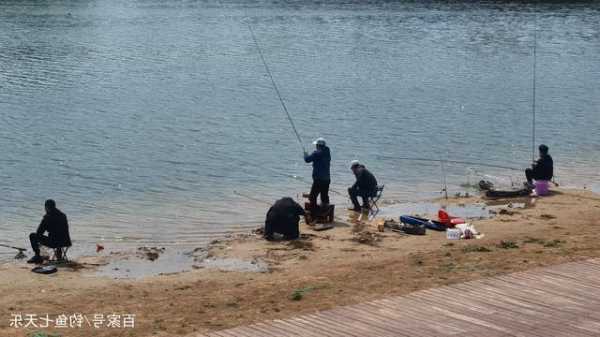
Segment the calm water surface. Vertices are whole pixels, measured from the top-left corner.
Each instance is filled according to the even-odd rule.
[[[386,186],[387,199],[408,200],[440,195],[441,169],[437,163],[392,160],[384,157],[444,158],[524,168],[531,159],[531,115],[534,30],[537,26],[537,141],[548,144],[556,160],[558,180],[564,185],[598,187],[600,156],[600,3],[531,5],[510,3],[365,2],[275,1],[271,2],[118,0],[92,1],[29,1],[3,0],[0,7],[0,242],[26,246],[26,233],[33,230],[41,218],[43,201],[51,196],[70,217],[73,235],[80,252],[90,252],[100,240],[110,247],[145,245],[193,247],[225,233],[255,227],[264,217],[265,205],[234,195],[233,190],[269,201],[284,195],[296,196],[309,188],[301,179],[310,179],[310,168],[302,162],[301,150],[280,107],[246,25],[251,24],[307,147],[316,136],[328,138],[333,154],[333,188],[341,192],[353,180],[347,166],[354,157],[364,161]],[[451,193],[486,175],[505,183],[522,181],[516,172],[468,165],[448,165],[445,169]],[[343,196],[333,195],[338,205],[347,202]]]

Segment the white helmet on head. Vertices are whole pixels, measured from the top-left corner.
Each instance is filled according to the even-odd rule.
[[[317,138],[317,139],[313,141],[313,145],[325,146],[326,144],[326,140],[324,138],[321,137]]]
[[[361,163],[357,160],[352,160],[350,164],[350,168],[352,169],[356,167],[361,165]]]

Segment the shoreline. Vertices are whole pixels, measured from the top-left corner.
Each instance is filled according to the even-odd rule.
[[[137,314],[136,329],[120,331],[123,336],[173,336],[212,331],[274,318],[283,318],[342,305],[353,304],[392,295],[402,295],[413,291],[548,265],[600,256],[600,234],[596,233],[600,214],[600,195],[587,191],[557,189],[551,196],[536,199],[531,207],[509,209],[505,201],[500,201],[502,211],[492,217],[471,222],[485,237],[479,240],[448,241],[443,232],[428,231],[427,236],[407,236],[392,232],[378,232],[376,222],[359,226],[340,223],[332,230],[315,233],[302,224],[300,240],[289,242],[267,242],[255,234],[235,235],[228,239],[214,241],[208,249],[197,248],[196,255],[208,263],[187,272],[171,273],[134,279],[115,279],[95,274],[99,266],[88,266],[82,269],[59,268],[59,273],[50,276],[31,274],[29,265],[17,263],[0,265],[0,272],[6,276],[0,290],[5,295],[0,301],[0,336],[25,336],[27,329],[15,329],[7,326],[11,313],[38,314],[62,312],[66,314],[119,312]],[[84,329],[54,330],[66,336],[87,336],[91,331],[98,336],[115,336],[114,331],[107,329]],[[468,198],[450,198],[448,205],[481,205],[482,198],[475,196]],[[93,263],[89,258],[83,258],[82,263]]]

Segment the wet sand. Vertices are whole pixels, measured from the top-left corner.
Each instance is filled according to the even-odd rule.
[[[8,326],[12,313],[50,315],[82,313],[87,315],[115,313],[136,315],[135,329],[83,328],[53,330],[65,336],[162,336],[185,335],[197,331],[206,332],[268,319],[289,317],[298,314],[395,295],[405,294],[417,290],[542,266],[600,256],[600,196],[586,191],[558,190],[551,196],[536,199],[532,205],[530,198],[511,201],[530,205],[526,208],[509,208],[506,200],[494,201],[496,215],[490,218],[469,221],[486,236],[479,240],[448,241],[444,233],[429,231],[426,236],[408,236],[388,231],[381,233],[376,230],[382,218],[363,225],[340,223],[332,230],[315,232],[303,226],[303,239],[292,242],[267,242],[254,235],[242,235],[215,242],[207,249],[200,248],[190,256],[194,261],[192,271],[132,279],[116,279],[97,272],[111,257],[92,257],[77,259],[84,268],[60,268],[57,274],[47,276],[30,273],[30,266],[20,262],[0,266],[3,279],[0,285],[0,336],[25,336],[27,332],[40,329],[15,329]],[[450,205],[481,205],[482,200],[478,197],[449,199]],[[140,255],[129,259],[150,262],[144,249]]]

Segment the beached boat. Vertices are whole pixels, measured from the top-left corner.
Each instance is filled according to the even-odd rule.
[[[442,223],[438,221],[412,216],[404,215],[400,217],[400,221],[403,223],[407,224],[420,226],[422,225],[429,229],[439,231],[445,231],[447,227]]]

